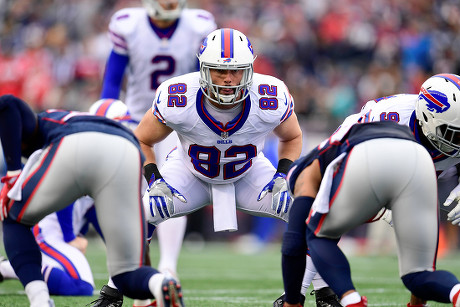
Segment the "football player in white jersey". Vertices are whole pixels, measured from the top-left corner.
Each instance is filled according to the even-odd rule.
[[[139,122],[144,114],[151,106],[156,90],[160,83],[172,77],[198,70],[198,62],[196,56],[202,41],[207,34],[217,28],[212,14],[204,10],[186,8],[186,0],[143,0],[143,7],[121,9],[114,14],[109,25],[109,36],[113,44],[113,48],[106,65],[101,98],[110,98],[119,99],[124,77],[126,77],[126,94],[123,100],[127,105],[133,120]],[[167,271],[177,276],[177,260],[179,255],[186,226],[186,217],[182,217],[165,222],[156,230],[160,249],[159,271]],[[177,135],[173,133],[154,148],[159,166],[164,161],[169,153],[177,145]],[[135,302],[135,306],[143,306],[145,302]]]
[[[460,164],[460,101],[457,100],[460,95],[460,76],[446,73],[432,76],[422,84],[419,95],[413,94],[402,94],[389,96],[369,101],[363,106],[361,112],[347,117],[341,126],[356,122],[394,121],[402,125],[409,126],[417,141],[427,149],[434,163],[437,174],[438,193],[439,203],[449,206],[460,199],[460,188],[459,177],[456,166]],[[455,225],[460,223],[460,205],[456,205],[448,215],[448,219]],[[408,306],[423,306],[426,302],[422,300],[412,297]]]
[[[47,284],[51,295],[69,295],[74,296],[85,295],[89,296],[93,295],[94,285],[94,280],[90,266],[85,256],[86,249],[88,242],[84,235],[88,229],[89,223],[91,223],[102,237],[102,234],[98,224],[95,211],[94,202],[90,197],[86,196],[79,199],[65,209],[59,211],[46,216],[36,225],[32,229],[36,240],[39,245],[42,256],[42,271],[44,279]],[[0,261],[0,281],[4,279],[19,279],[15,273],[9,261]]]
[[[238,230],[236,209],[254,215],[274,217],[287,221],[291,201],[285,179],[287,167],[300,155],[302,144],[302,134],[294,109],[293,99],[284,83],[275,77],[254,73],[253,68],[254,55],[252,45],[244,34],[235,29],[216,29],[204,40],[199,52],[200,71],[172,78],[162,83],[158,89],[151,110],[147,111],[135,132],[146,158],[144,174],[149,183],[148,193],[143,194],[149,223],[156,225],[172,217],[186,215],[213,203],[214,231],[233,231]],[[156,158],[151,148],[174,131],[177,132],[180,142],[159,171],[155,163]],[[280,140],[278,169],[274,168],[262,152],[265,138],[272,130]],[[272,197],[265,197],[269,192]]]

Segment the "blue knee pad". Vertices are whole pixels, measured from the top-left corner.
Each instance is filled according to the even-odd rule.
[[[407,274],[401,277],[404,284],[413,294],[422,299],[427,300],[431,300],[444,303],[450,303],[450,297],[449,299],[450,292],[453,286],[459,283],[458,279],[450,272],[440,270],[432,272],[425,271]]]
[[[131,298],[142,299],[149,299],[153,298],[153,294],[151,293],[148,284],[150,277],[159,272],[157,270],[151,267],[143,266],[133,271],[122,273],[112,277],[113,282],[119,290],[124,295]]]

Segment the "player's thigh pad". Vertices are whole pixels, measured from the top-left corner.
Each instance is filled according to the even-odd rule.
[[[89,137],[87,136],[85,144],[88,148],[79,148],[79,158],[78,163],[82,169],[78,184],[84,187],[94,199],[97,217],[106,242],[108,270],[111,276],[138,268],[142,260],[146,242],[146,226],[140,194],[140,184],[143,179],[140,152],[136,146],[124,138],[113,135],[103,135],[95,133]]]
[[[436,176],[432,160],[426,150],[420,145],[416,144],[411,148],[406,148],[404,165],[399,166],[402,167],[407,166],[406,173],[411,175],[410,180],[406,183],[398,196],[393,201],[391,205],[393,222],[398,250],[400,276],[415,272],[427,270],[432,271],[435,261],[438,233],[438,212],[437,195]]]

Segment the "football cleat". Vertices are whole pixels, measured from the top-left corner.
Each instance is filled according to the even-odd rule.
[[[154,294],[156,301],[155,299],[156,306],[161,307],[184,307],[185,305],[183,301],[183,296],[180,283],[177,282],[174,278],[168,277],[164,277],[161,284],[161,288],[155,290]]]
[[[316,306],[319,307],[342,307],[342,306],[339,299],[332,289],[328,287],[325,287],[318,290],[314,290],[309,294],[311,295],[315,295],[316,302]]]
[[[86,306],[95,307],[122,307],[123,303],[123,295],[116,289],[112,288],[107,285],[104,285],[100,291],[100,297]]]
[[[285,294],[283,294],[273,302],[273,307],[282,307],[284,306]],[[305,296],[301,294],[300,301],[300,305],[301,307],[304,306],[305,298]]]

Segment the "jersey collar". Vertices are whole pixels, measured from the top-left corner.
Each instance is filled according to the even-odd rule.
[[[247,119],[250,111],[251,105],[249,96],[242,102],[243,106],[241,113],[239,114],[232,120],[225,125],[214,118],[211,115],[206,109],[205,106],[204,99],[206,99],[202,89],[200,88],[197,94],[196,100],[196,104],[197,112],[203,122],[213,131],[220,136],[225,139],[233,134],[237,131],[243,126]]]
[[[173,35],[174,34],[179,22],[179,18],[170,26],[166,28],[160,28],[155,25],[152,21],[149,16],[147,16],[148,20],[149,23],[152,29],[160,39],[170,39]]]

